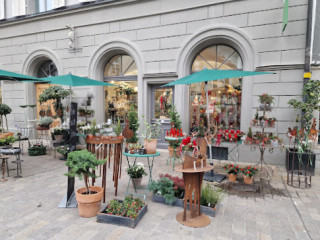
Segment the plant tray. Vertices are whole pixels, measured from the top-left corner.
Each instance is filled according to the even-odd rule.
[[[200,206],[201,210],[202,213],[208,216],[215,217],[217,213],[220,206],[219,202],[215,207],[216,208],[212,208],[207,206]],[[152,195],[152,201],[157,203],[166,204],[165,202],[165,198],[163,196],[157,195]],[[183,209],[184,205],[184,201],[181,199],[176,199],[172,206],[182,207]],[[188,202],[187,209],[190,210],[190,207]]]
[[[45,146],[40,148],[35,149],[30,147],[31,148],[28,148],[29,157],[30,156],[34,156],[45,155],[46,153],[46,148]]]
[[[128,218],[130,217],[125,217],[121,216],[111,215],[104,213],[106,209],[105,207],[103,211],[97,213],[97,222],[111,224],[123,226],[133,228],[138,224],[147,211],[148,206],[146,203],[141,209],[138,214],[138,216],[134,219]],[[119,200],[119,202],[123,202],[121,201]]]

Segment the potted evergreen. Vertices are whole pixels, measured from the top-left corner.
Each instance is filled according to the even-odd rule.
[[[67,160],[65,164],[70,168],[69,172],[64,175],[71,177],[78,176],[80,180],[84,180],[85,187],[81,188],[76,191],[76,198],[78,203],[79,211],[79,215],[83,217],[91,217],[96,216],[100,209],[101,201],[103,197],[104,191],[102,187],[96,186],[90,186],[89,178],[95,178],[97,177],[94,172],[95,168],[105,163],[105,160],[98,160],[95,155],[85,150],[75,151],[68,154]]]
[[[1,133],[0,138],[4,138],[9,136],[13,136],[14,135],[13,133],[9,133],[8,126],[7,115],[11,113],[12,109],[6,104],[0,104],[0,120],[2,135]],[[7,130],[5,134],[4,125],[4,119],[2,118],[5,118]]]
[[[37,124],[38,126],[37,125],[36,130],[48,130],[50,129],[50,125],[52,122],[53,121],[51,117],[44,117],[40,119]]]
[[[171,109],[169,109],[168,113],[170,117],[171,127],[175,129],[181,129],[181,123],[180,116],[175,107],[175,105],[172,105]],[[172,141],[170,139],[168,147],[169,155],[171,157],[179,157],[179,148],[181,144],[181,141],[178,140]],[[175,152],[174,150],[175,148]]]
[[[134,106],[132,104],[128,113],[129,129],[132,130],[133,134],[134,134],[133,137],[127,139],[126,142],[129,143],[137,143],[138,141],[137,132],[139,128],[139,121],[137,111],[134,110]]]
[[[143,117],[142,117],[144,124],[143,134],[144,138],[144,147],[146,150],[146,154],[156,154],[157,140],[160,136],[161,132],[161,121],[162,120],[158,119],[154,122],[156,123],[150,124],[148,122],[143,115]]]
[[[121,135],[122,131],[121,122],[120,124],[120,119],[118,119],[117,124],[114,129],[114,131],[116,135],[116,136],[118,139],[122,139],[124,137],[122,136]]]

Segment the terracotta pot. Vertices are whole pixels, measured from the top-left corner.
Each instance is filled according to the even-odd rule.
[[[133,183],[135,187],[141,187],[142,177],[140,178],[132,178]]]
[[[168,146],[169,156],[169,157],[174,158],[172,157],[179,158],[180,157],[179,150],[180,152],[180,148],[178,147],[177,147],[175,152],[174,154],[174,149],[170,146]]]
[[[86,116],[85,112],[79,111],[79,116],[83,116],[82,117]]]
[[[43,127],[45,126],[38,126],[37,125],[36,130],[48,130],[51,128],[49,126]]]
[[[253,177],[249,177],[244,175],[243,177],[244,181],[244,183],[249,185],[252,184],[253,180]]]
[[[231,182],[235,182],[237,179],[237,175],[233,174],[228,174],[228,180]]]
[[[146,154],[155,154],[156,152],[157,143],[157,139],[154,139],[150,141],[146,140],[144,142],[144,147],[146,150]]]
[[[5,133],[1,133],[0,135],[0,139],[6,138],[10,136],[13,136],[15,134],[12,132],[7,132]]]
[[[58,142],[62,142],[63,138],[63,135],[54,135],[55,140]]]
[[[95,191],[98,193],[88,195],[82,194],[82,193],[86,192],[86,188],[81,188],[76,191],[76,198],[78,203],[79,213],[80,216],[88,218],[91,217],[96,216],[97,214],[100,210],[101,201],[103,197],[104,192],[103,188],[102,188],[98,186],[91,186],[90,189],[91,191]]]
[[[95,136],[91,134],[89,134],[86,136],[86,140],[90,140],[94,138]]]

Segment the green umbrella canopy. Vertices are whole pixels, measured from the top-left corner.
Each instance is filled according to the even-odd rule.
[[[40,79],[35,77],[31,77],[29,76],[16,73],[8,71],[2,70],[0,70],[0,80],[18,81],[22,81],[39,82],[44,82]]]
[[[240,77],[257,75],[268,74],[273,74],[275,73],[265,72],[246,71],[234,70],[224,70],[210,69],[212,70],[206,69],[204,69],[200,71],[174,81],[162,86],[163,87],[176,85],[185,84],[191,84],[195,83],[212,81],[224,79]]]
[[[41,78],[41,80],[45,81],[51,84],[55,84],[71,86],[118,86],[113,84],[112,84],[95,80],[83,77],[76,76],[71,74],[66,74],[68,75],[55,76],[51,77]]]

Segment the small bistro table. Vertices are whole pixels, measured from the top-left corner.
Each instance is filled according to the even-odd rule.
[[[201,195],[201,189],[203,178],[205,172],[213,170],[214,167],[210,165],[205,166],[201,168],[196,168],[196,170],[193,168],[187,168],[183,169],[181,165],[175,167],[175,171],[183,173],[183,176],[185,188],[184,207],[184,211],[179,213],[176,217],[176,220],[180,223],[184,225],[197,228],[206,226],[210,224],[210,218],[207,216],[201,213],[200,201]],[[189,201],[190,211],[187,211],[188,200]]]
[[[145,194],[139,194],[137,193],[137,189],[141,189],[139,187],[135,186],[134,181],[133,183],[131,176],[129,179],[126,191],[125,196],[130,195],[138,196],[139,197],[143,197],[145,202],[147,195],[148,191],[148,187],[150,183],[152,180],[152,170],[154,161],[154,157],[156,157],[160,155],[159,151],[154,154],[143,154],[141,155],[137,153],[133,154],[128,153],[124,152],[123,155],[126,156],[127,161],[128,163],[128,167],[131,167],[129,159],[129,157],[133,157],[134,158],[133,167],[136,163],[137,158],[147,158],[149,173],[149,178],[148,183],[145,189]],[[132,181],[134,187],[135,193],[133,193],[129,192],[129,189],[130,183]]]
[[[167,160],[167,165],[169,162],[169,160],[173,160],[173,165],[172,170],[174,170],[175,164],[175,160],[177,159],[181,159],[177,156],[176,149],[177,148],[173,148],[173,157],[168,156],[170,157]],[[177,141],[179,141],[181,144],[181,142],[183,139],[183,137],[174,137],[166,136],[165,139],[165,141],[168,141],[170,146],[170,142]]]

